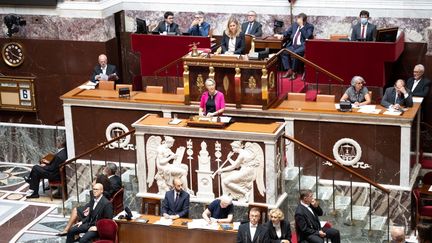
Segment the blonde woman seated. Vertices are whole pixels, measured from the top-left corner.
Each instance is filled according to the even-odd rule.
[[[241,28],[239,22],[235,17],[231,16],[228,21],[227,27],[223,34],[223,37],[221,43],[222,54],[243,54],[245,50],[245,37],[243,33],[241,33]]]
[[[290,225],[289,221],[285,221],[284,218],[284,214],[280,209],[276,208],[271,210],[270,211],[268,215],[270,220],[265,224],[268,230],[269,234],[269,238],[271,243],[291,243],[291,232]]]
[[[348,101],[355,105],[356,106],[367,105],[371,103],[371,98],[368,89],[364,86],[365,82],[365,80],[360,76],[354,76],[351,81],[351,85],[345,92],[343,96],[342,96],[340,100],[343,101]]]

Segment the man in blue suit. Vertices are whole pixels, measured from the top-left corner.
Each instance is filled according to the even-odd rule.
[[[296,18],[296,22],[291,25],[282,35],[278,34],[274,35],[279,39],[286,39],[285,47],[289,50],[300,56],[304,56],[305,50],[305,41],[308,39],[312,39],[313,37],[314,26],[307,22],[307,15],[301,12]],[[289,77],[294,80],[298,71],[300,61],[285,52],[281,54],[282,63],[284,70],[289,71],[282,77]]]
[[[183,185],[182,181],[178,178],[175,178],[173,182],[174,188],[173,190],[166,192],[162,207],[162,213],[165,218],[177,219],[178,218],[187,218],[189,211],[189,205],[190,195],[182,189]]]

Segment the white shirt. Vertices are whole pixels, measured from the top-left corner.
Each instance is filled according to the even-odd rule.
[[[297,33],[304,27],[301,27],[297,28],[297,30],[294,35],[294,40],[292,41],[295,41],[295,38],[297,34],[299,35],[297,39],[297,43],[296,41],[295,45],[301,45],[301,33]]]
[[[300,203],[304,206],[314,215],[315,215],[315,214],[309,204],[308,206],[307,204],[303,203],[303,201],[300,201]]]
[[[414,91],[416,87],[419,83],[421,80],[414,80],[413,87],[412,85],[412,90],[410,91]]]
[[[274,227],[278,238],[282,237],[281,236],[281,232],[282,234],[281,229],[280,223],[278,224],[273,224],[273,228]]]
[[[236,42],[236,37],[232,38],[229,39],[228,48],[228,52],[233,53],[235,52]]]
[[[360,28],[361,26],[360,31],[360,36],[362,34],[363,30],[362,30],[364,27],[364,36],[361,36],[361,38],[366,39],[367,33],[367,31],[368,23],[365,25],[361,25]]]
[[[107,67],[106,65],[103,69],[101,66],[102,74],[106,75],[106,71]]]
[[[251,240],[255,239],[254,238],[254,237],[258,224],[256,225],[252,225],[251,223],[249,224],[250,226]]]
[[[97,205],[101,198],[101,195],[97,200],[95,197],[94,201],[93,210],[95,209]]]

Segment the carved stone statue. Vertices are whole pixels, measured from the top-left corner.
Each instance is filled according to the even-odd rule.
[[[197,179],[198,189],[196,196],[199,198],[208,199],[212,200],[214,199],[212,175],[211,166],[211,158],[207,149],[207,145],[206,142],[202,141],[201,145],[201,149],[198,156],[198,170],[196,170],[197,175]]]
[[[175,141],[173,137],[165,136],[163,142],[161,136],[152,136],[147,140],[146,149],[146,153],[148,169],[148,175],[147,179],[148,187],[151,187],[155,179],[158,186],[158,194],[164,194],[173,187],[173,179],[177,177],[182,181],[184,188],[187,192],[191,193],[188,187],[187,174],[188,176],[188,166],[181,163],[185,151],[185,147],[181,146],[177,148],[176,153],[172,152],[171,149]],[[169,163],[172,159],[173,163]],[[157,173],[155,172],[157,167]]]
[[[235,141],[231,143],[232,150],[228,155],[227,159],[230,163],[230,165],[224,168],[220,168],[217,172],[221,174],[222,180],[222,186],[223,194],[232,196],[233,198],[243,202],[253,201],[253,182],[256,181],[257,187],[259,192],[263,197],[265,192],[264,177],[264,154],[260,144],[248,142],[243,146],[242,141]],[[231,157],[236,153],[238,153],[237,159],[234,161]]]

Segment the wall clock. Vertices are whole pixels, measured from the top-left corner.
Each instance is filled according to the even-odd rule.
[[[2,54],[4,62],[8,65],[12,67],[16,67],[22,64],[24,60],[24,51],[22,46],[18,43],[14,42],[10,42],[5,44],[2,49]]]

